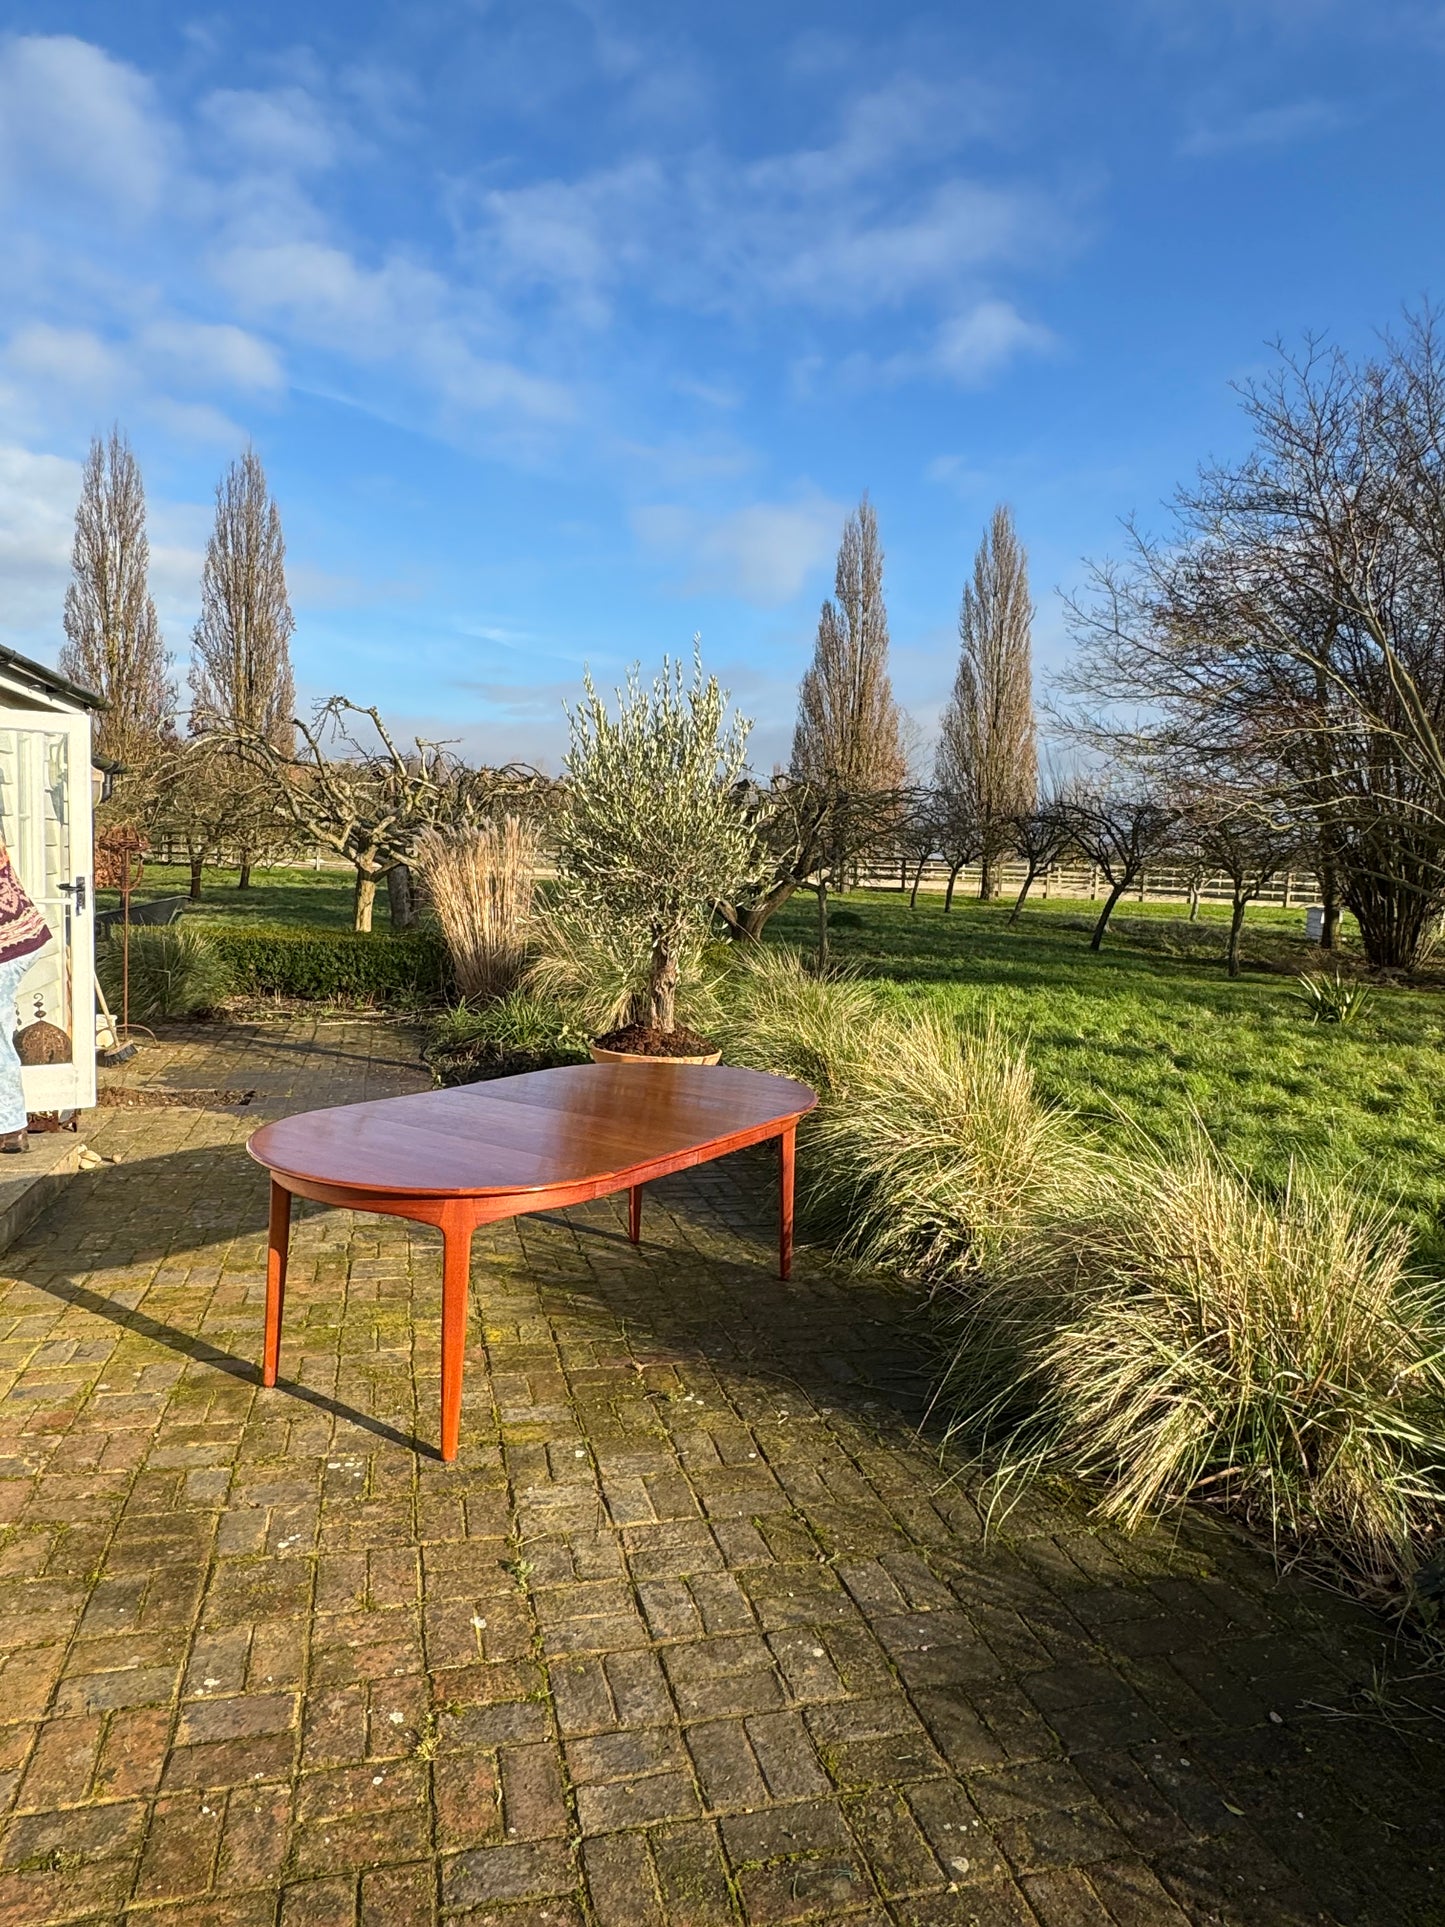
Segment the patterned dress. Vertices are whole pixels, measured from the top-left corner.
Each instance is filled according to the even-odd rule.
[[[0,1137],[25,1130],[27,1121],[20,1060],[12,1038],[16,1027],[18,990],[33,956],[50,941],[50,930],[21,885],[5,848],[0,844]]]

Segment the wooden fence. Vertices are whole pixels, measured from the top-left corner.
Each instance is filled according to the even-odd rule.
[[[1054,866],[1036,879],[1030,899],[1066,898],[1096,900],[1107,895],[1109,886],[1096,866],[1079,864]],[[1188,901],[1191,894],[1191,874],[1180,868],[1162,864],[1147,867],[1126,895],[1125,901]],[[1319,901],[1316,880],[1309,870],[1283,872],[1262,889],[1255,901],[1287,909],[1312,905]],[[900,858],[894,865],[875,864],[860,870],[859,886],[907,892],[913,886],[914,864]],[[999,893],[1002,899],[1015,898],[1027,875],[1026,865],[1013,860],[998,867]],[[949,870],[945,863],[935,858],[924,864],[919,890],[942,892],[947,886]],[[1204,879],[1198,894],[1205,902],[1232,901],[1232,887],[1226,877],[1217,876]],[[981,879],[980,866],[971,863],[959,871],[955,887],[956,895],[977,897]]]

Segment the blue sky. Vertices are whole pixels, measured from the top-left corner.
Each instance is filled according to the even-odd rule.
[[[211,6],[0,3],[0,639],[53,661],[80,463],[89,435],[118,418],[132,435],[151,492],[154,583],[169,644],[184,659],[216,474],[250,437],[265,460],[287,527],[302,697],[340,691],[488,757],[554,760],[584,661],[607,683],[702,634],[705,655],[756,721],[756,762],[782,758],[843,516],[866,486],[880,513],[899,698],[928,729],[953,677],[956,603],[979,531],[996,499],[1011,501],[1033,560],[1041,675],[1064,649],[1058,599],[1134,508],[1148,516],[1202,455],[1233,453],[1243,433],[1230,386],[1264,366],[1267,341],[1316,329],[1355,349],[1423,294],[1443,295],[1441,196],[1445,9],[1411,0],[1102,0],[1031,5],[556,3],[552,0]]]

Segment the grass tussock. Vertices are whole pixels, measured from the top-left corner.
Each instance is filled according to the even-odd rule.
[[[721,1042],[727,1061],[799,1079],[815,1089],[826,1105],[842,1100],[858,1068],[880,1009],[877,993],[864,981],[847,973],[818,976],[806,966],[800,951],[779,946],[751,944],[735,949],[711,1032]]]
[[[425,833],[418,839],[413,860],[429,895],[451,955],[457,985],[464,999],[481,1001],[502,997],[517,987],[527,966],[529,925],[532,913],[539,845],[535,825],[511,813],[496,822]]]
[[[955,1343],[942,1386],[942,1401],[958,1428],[990,1442],[1010,1474],[1051,1465],[1100,1488],[1100,1511],[1128,1526],[1194,1498],[1230,1507],[1271,1538],[1280,1552],[1343,1566],[1370,1588],[1399,1588],[1445,1524],[1445,1308],[1439,1287],[1410,1270],[1410,1237],[1379,1201],[1295,1174],[1279,1194],[1264,1194],[1199,1132],[1184,1154],[1148,1148],[1094,1163],[1072,1205],[1001,1241],[972,1294],[951,1296]]]
[[[817,1128],[816,1153],[829,1167],[834,1190],[847,1200],[849,1227],[844,1246],[855,1255],[937,1283],[973,1277],[1027,1227],[1062,1207],[1078,1186],[1089,1157],[1066,1112],[1041,1100],[1025,1055],[989,1022],[970,1030],[936,1011],[878,1014],[858,1038],[845,1103],[829,1109]]]
[[[129,937],[128,978],[128,1008],[130,1018],[143,1023],[198,1017],[209,1013],[225,1000],[235,988],[231,969],[204,931],[182,923],[170,926],[132,928]],[[123,939],[119,931],[97,951],[97,974],[116,1019],[121,1017],[123,986],[127,973]]]
[[[583,1060],[586,1044],[558,1006],[519,988],[479,1006],[462,1003],[437,1013],[431,1021],[423,1055],[439,1082],[446,1085],[473,1082]]]

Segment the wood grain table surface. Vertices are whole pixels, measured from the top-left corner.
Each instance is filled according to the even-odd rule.
[[[789,1079],[735,1067],[689,1065],[662,1061],[567,1066],[469,1085],[295,1115],[264,1126],[249,1139],[249,1153],[272,1174],[263,1380],[276,1384],[292,1196],[431,1223],[444,1233],[441,1457],[454,1459],[458,1446],[471,1241],[478,1226],[521,1213],[558,1208],[624,1189],[630,1192],[629,1236],[640,1239],[642,1188],[645,1182],[773,1138],[779,1142],[781,1184],[779,1269],[786,1280],[791,1262],[795,1136],[798,1122],[817,1102],[811,1088]]]

